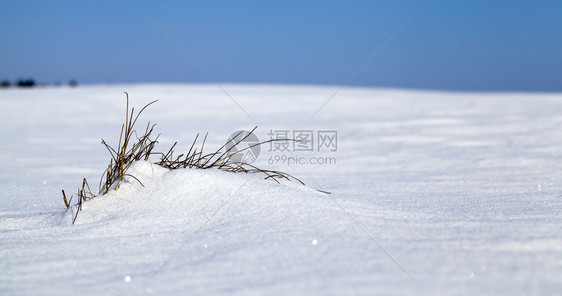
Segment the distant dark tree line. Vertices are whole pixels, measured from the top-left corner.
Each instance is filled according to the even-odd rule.
[[[38,85],[37,84],[36,82],[33,78],[29,78],[27,79],[19,79],[13,83],[9,80],[5,79],[0,82],[0,87],[4,88],[8,88],[13,86],[15,87],[26,88],[30,88]],[[68,82],[68,86],[74,87],[78,85],[78,82],[73,79]],[[62,85],[61,84],[60,82],[57,82],[53,85],[58,86]],[[43,85],[47,85],[45,84],[40,84]]]

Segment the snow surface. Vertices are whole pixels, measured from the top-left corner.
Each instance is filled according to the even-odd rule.
[[[562,94],[461,93],[359,88],[344,89],[311,120],[307,120],[337,88],[333,87],[262,85],[222,85],[253,119],[248,118],[216,85],[116,85],[0,91],[0,111],[3,119],[0,131],[0,193],[0,295],[151,294],[335,295],[352,294],[418,295],[423,294],[553,295],[562,292]],[[338,149],[334,152],[302,152],[298,155],[336,157],[337,164],[269,165],[268,160],[274,153],[263,150],[256,165],[269,169],[280,169],[301,178],[308,186],[286,181],[279,185],[255,175],[235,174],[213,170],[167,170],[141,161],[130,170],[146,187],[129,178],[117,191],[85,203],[75,225],[71,225],[73,212],[65,210],[60,189],[73,193],[85,177],[95,186],[110,157],[100,142],[101,137],[115,146],[124,114],[124,90],[129,92],[132,106],[139,108],[153,99],[161,100],[144,112],[138,129],[148,120],[157,123],[156,131],[162,133],[160,149],[165,150],[178,139],[178,150],[187,149],[197,133],[210,132],[206,148],[219,148],[234,131],[259,125],[257,136],[266,141],[269,130],[338,130]],[[332,195],[321,194],[316,189],[331,191]]]

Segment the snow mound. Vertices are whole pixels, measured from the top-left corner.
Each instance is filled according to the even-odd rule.
[[[231,200],[242,200],[252,203],[251,211],[237,208],[237,212],[252,215],[258,214],[261,208],[258,204],[266,204],[277,208],[276,214],[282,213],[286,206],[295,202],[302,202],[308,199],[317,200],[324,195],[315,190],[297,183],[283,180],[279,184],[272,180],[263,179],[263,175],[226,172],[216,169],[188,169],[170,170],[146,161],[136,161],[126,173],[135,177],[126,176],[123,182],[118,189],[83,204],[83,210],[78,214],[77,225],[89,225],[113,223],[118,223],[130,229],[137,229],[142,232],[147,227],[172,227],[192,224],[194,217],[200,218],[209,217],[221,207],[226,206]],[[65,219],[73,219],[70,211]]]
[[[8,286],[16,291],[45,292],[42,287],[49,286],[49,293],[83,290],[93,294],[106,292],[108,287],[117,292],[144,293],[148,292],[173,293],[183,289],[202,292],[255,291],[274,284],[276,290],[289,292],[295,283],[310,284],[310,279],[301,277],[302,274],[319,273],[333,274],[337,270],[326,270],[333,262],[346,259],[329,251],[322,237],[345,232],[349,225],[334,221],[333,217],[341,214],[327,195],[295,182],[264,180],[262,175],[226,172],[215,169],[188,169],[170,170],[148,162],[138,161],[126,172],[136,178],[126,177],[118,189],[84,203],[75,224],[71,225],[75,210],[37,215],[5,215],[3,230],[33,242],[34,246],[19,248],[13,240],[4,252],[21,254],[40,249],[45,255],[27,254],[35,259],[26,265],[12,266],[9,273],[19,281]],[[47,273],[51,274],[49,283],[24,288],[17,285],[22,278],[36,279]],[[320,277],[311,283],[319,289],[330,289]],[[204,278],[213,278],[225,284],[213,288]],[[172,288],[166,283],[171,281],[180,283]],[[79,281],[68,281],[77,277]],[[325,262],[319,265],[311,262]]]

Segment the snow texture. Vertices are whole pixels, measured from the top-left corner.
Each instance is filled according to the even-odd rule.
[[[461,93],[359,88],[344,89],[309,121],[310,117],[337,88],[329,87],[262,85],[222,85],[250,116],[245,113],[214,85],[147,84],[1,90],[0,168],[0,295],[112,295],[219,294],[248,295],[436,295],[553,295],[562,292],[562,98],[561,94],[483,93]],[[85,203],[75,225],[71,225],[74,211],[65,209],[60,190],[73,193],[85,177],[95,186],[110,159],[99,138],[116,147],[125,107],[124,90],[129,92],[132,105],[138,109],[155,98],[161,100],[145,111],[138,126],[139,130],[150,119],[162,135],[156,150],[163,152],[178,139],[178,153],[186,152],[196,134],[208,132],[207,151],[220,147],[233,132],[259,125],[257,136],[266,141],[270,130],[337,131],[337,151],[292,153],[287,156],[336,158],[335,165],[267,163],[277,153],[264,147],[256,164],[262,168],[283,170],[302,179],[307,186],[285,181],[278,184],[258,175],[236,174],[214,170],[187,169],[171,171],[146,162],[138,162],[128,171],[144,184],[128,177],[118,190]],[[320,193],[316,189],[331,191],[331,195]]]

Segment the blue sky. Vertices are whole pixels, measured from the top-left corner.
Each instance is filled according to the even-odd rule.
[[[0,16],[0,79],[34,78],[40,82],[50,83],[75,79],[82,83],[171,82],[207,83],[211,82],[160,29],[151,19],[156,19],[218,82],[341,85],[409,19],[408,25],[353,78],[349,85],[362,86],[489,91],[562,91],[562,1],[479,1],[220,1],[183,2],[175,1],[24,1],[3,1]]]

